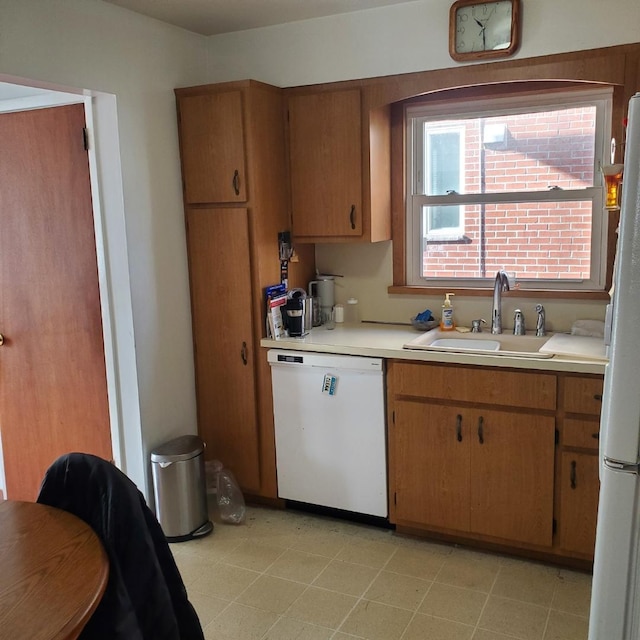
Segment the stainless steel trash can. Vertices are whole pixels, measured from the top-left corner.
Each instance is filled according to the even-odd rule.
[[[152,471],[155,499],[156,515],[167,539],[172,542],[179,542],[206,535],[212,531],[213,525],[209,519],[208,514],[205,477],[204,454],[204,444],[198,436],[183,436],[172,440],[158,447],[151,452]]]

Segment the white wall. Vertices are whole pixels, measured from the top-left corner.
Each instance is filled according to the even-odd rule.
[[[188,284],[174,94],[173,88],[206,82],[207,39],[160,23],[97,0],[0,0],[0,75],[28,79],[34,84],[60,89],[97,91],[97,144],[108,149],[109,165],[99,167],[102,188],[101,201],[105,227],[118,363],[120,370],[119,388],[123,402],[122,424],[129,442],[125,464],[126,471],[143,490],[148,486],[148,450],[172,436],[195,432],[196,423]]]
[[[459,66],[448,55],[448,24],[451,1],[420,0],[415,2],[348,14],[217,36],[210,40],[211,64],[210,75],[211,81],[225,81],[243,78],[254,78],[280,86],[293,86],[397,74]],[[522,58],[629,43],[640,42],[640,3],[636,0],[562,0],[522,0],[522,22],[521,47],[514,57]],[[337,281],[336,300],[343,303],[350,294],[359,297],[362,317],[367,320],[405,322],[419,311],[429,308],[439,316],[442,299],[431,297],[387,295],[387,287],[392,283],[392,248],[389,242],[375,245],[318,245],[316,249],[317,266],[322,270],[347,276]],[[554,330],[568,330],[574,320],[582,318],[604,319],[604,303],[575,301],[563,303],[544,300],[549,326]],[[455,298],[457,322],[468,325],[473,318],[490,317],[490,301],[486,298]],[[526,317],[535,318],[533,307],[537,301],[505,297],[504,312],[509,319],[516,307],[521,305]]]
[[[210,38],[211,65],[210,76],[212,81],[224,81],[251,77],[280,86],[292,86],[395,74],[458,66],[448,55],[448,31],[449,9],[454,0],[419,0],[414,2],[347,14],[216,36]],[[522,27],[521,48],[514,57],[522,58],[640,41],[640,3],[635,0],[522,0]]]

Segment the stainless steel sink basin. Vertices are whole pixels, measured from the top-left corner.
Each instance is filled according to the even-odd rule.
[[[472,333],[446,332],[435,329],[422,334],[402,346],[406,349],[426,350],[450,352],[484,354],[498,356],[503,356],[533,358],[548,358],[553,357],[553,353],[542,353],[538,350],[550,339],[550,335],[538,337],[533,334],[518,336],[508,333],[493,335],[489,333]]]

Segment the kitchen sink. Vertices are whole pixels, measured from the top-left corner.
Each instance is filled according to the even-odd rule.
[[[435,329],[418,336],[402,346],[407,349],[483,354],[499,356],[539,358],[548,358],[553,357],[553,353],[542,353],[538,350],[550,339],[550,335],[538,337],[534,333],[523,335],[515,335],[508,333],[494,335],[489,333],[465,333],[446,331]]]

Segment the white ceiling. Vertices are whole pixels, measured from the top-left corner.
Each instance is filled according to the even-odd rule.
[[[185,29],[193,32],[208,36],[345,13],[404,3],[409,0],[104,0],[104,1]]]

